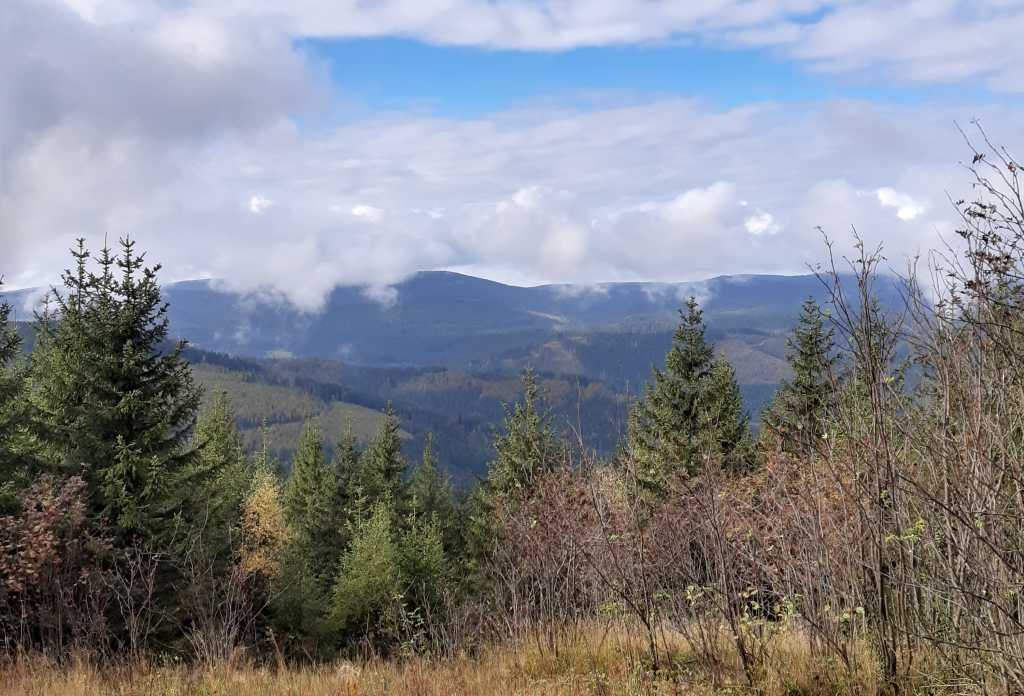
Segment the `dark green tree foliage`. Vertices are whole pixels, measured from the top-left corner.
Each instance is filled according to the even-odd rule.
[[[361,498],[370,505],[388,498],[395,502],[400,498],[403,474],[407,464],[402,452],[400,422],[390,402],[385,411],[385,420],[373,441],[361,456],[358,473],[355,479],[355,486]]]
[[[703,314],[694,298],[690,299],[673,338],[673,344],[667,355],[664,370],[653,369],[653,381],[630,414],[629,449],[639,465],[641,479],[656,489],[674,472],[694,473],[706,457],[717,458],[724,465],[740,467],[749,450],[749,432],[733,370],[724,359],[716,359],[712,347],[706,342]]]
[[[753,461],[753,442],[749,425],[749,418],[745,410],[741,393],[732,367],[726,359],[719,357],[712,365],[706,397],[703,401],[703,409],[701,413],[700,426],[706,440],[710,445],[710,451],[717,453],[723,466],[735,471],[748,467]]]
[[[189,441],[201,395],[181,354],[185,342],[169,345],[167,310],[157,282],[158,266],[145,268],[143,256],[135,253],[133,241],[122,240],[117,257],[106,247],[100,253],[95,273],[88,268],[89,253],[81,240],[72,252],[76,266],[63,274],[64,291],[53,290],[50,300],[53,306],[38,316],[38,339],[29,380],[34,429],[52,465],[59,471],[83,475],[93,516],[108,524],[120,543],[130,538],[151,538],[171,532],[176,512],[190,507],[200,476]]]
[[[20,338],[10,325],[11,306],[0,301],[0,512],[10,512],[16,505],[16,493],[28,482],[24,458],[25,444],[23,434],[25,418],[23,396],[23,372],[13,364],[20,350]]]
[[[461,552],[462,547],[460,511],[457,507],[450,479],[440,466],[433,448],[433,436],[428,434],[421,461],[414,469],[409,479],[406,498],[408,505],[410,527],[422,530],[427,527],[431,527],[431,533],[437,532],[444,553],[453,558]]]
[[[421,461],[413,470],[409,478],[407,495],[411,514],[418,520],[429,520],[435,518],[443,523],[452,519],[454,510],[453,496],[450,482],[447,476],[440,468],[433,446],[433,434],[428,434]]]
[[[336,444],[332,464],[335,481],[335,498],[334,507],[337,519],[337,529],[335,534],[336,548],[332,554],[336,560],[351,541],[351,527],[362,515],[365,502],[360,496],[357,481],[360,474],[361,456],[357,440],[352,429],[351,423],[347,423],[343,434]]]
[[[219,392],[209,406],[199,417],[194,436],[194,444],[197,454],[196,466],[207,478],[207,485],[200,503],[203,507],[199,512],[205,524],[205,536],[211,545],[211,551],[221,557],[228,557],[231,550],[231,536],[238,522],[242,504],[251,483],[250,471],[246,461],[241,436],[236,427],[234,414],[230,400],[225,392]]]
[[[538,475],[554,470],[563,462],[564,448],[554,431],[550,414],[547,410],[535,375],[530,369],[523,373],[522,379],[524,394],[523,399],[511,408],[506,407],[502,433],[494,441],[496,456],[489,468],[487,486],[491,494],[507,495],[528,490]]]
[[[471,492],[464,506],[463,538],[461,544],[465,551],[467,577],[471,577],[470,584],[477,582],[481,562],[491,554],[495,543],[495,515],[502,506],[514,507],[531,496],[537,478],[555,470],[565,462],[566,448],[554,430],[551,417],[533,371],[527,370],[522,374],[523,398],[512,407],[506,406],[503,427],[494,440],[496,455],[489,465],[487,478]]]
[[[327,462],[322,443],[320,427],[315,421],[308,421],[303,430],[292,463],[292,472],[284,491],[284,503],[288,521],[294,535],[294,542],[320,587],[326,590],[332,582],[338,559],[338,536],[342,523],[341,517],[344,511],[338,508],[338,481],[333,467]]]
[[[778,436],[785,451],[808,455],[814,452],[825,430],[826,419],[834,400],[834,370],[836,362],[832,327],[827,325],[828,318],[812,297],[803,303],[797,325],[787,343],[787,358],[793,372],[792,379],[782,383],[772,403],[763,416],[764,426]]]

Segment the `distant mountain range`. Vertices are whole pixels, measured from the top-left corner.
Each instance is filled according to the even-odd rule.
[[[211,390],[226,389],[247,402],[239,422],[253,435],[260,418],[270,417],[281,454],[287,458],[303,418],[317,414],[332,437],[346,419],[359,421],[364,439],[372,430],[372,417],[389,399],[403,415],[411,456],[429,431],[437,434],[440,449],[456,473],[480,472],[489,455],[489,440],[502,415],[501,404],[517,398],[516,373],[529,366],[543,374],[559,424],[580,431],[591,446],[607,452],[621,433],[630,399],[640,393],[654,365],[661,365],[686,298],[695,295],[704,310],[709,338],[732,363],[754,420],[788,371],[784,343],[803,302],[809,295],[825,303],[825,288],[815,276],[725,276],[694,283],[616,283],[587,287],[563,285],[517,287],[450,272],[422,272],[395,286],[391,303],[376,302],[357,288],[334,289],[321,312],[303,314],[285,301],[259,294],[245,296],[224,291],[216,281],[188,281],[165,286],[173,333],[190,341],[199,379]],[[896,283],[882,282],[878,288],[884,305],[899,299]],[[7,295],[12,304],[22,305],[35,291],[14,291]]]
[[[695,283],[614,283],[589,287],[564,285],[517,287],[450,272],[422,272],[395,286],[394,301],[387,305],[369,298],[357,288],[339,287],[330,294],[321,312],[304,314],[285,302],[256,295],[242,296],[218,290],[216,281],[190,281],[166,286],[174,331],[204,349],[253,356],[288,355],[325,358],[366,365],[390,366],[437,365],[489,368],[545,338],[575,336],[592,333],[641,335],[670,332],[678,321],[677,310],[691,294],[702,303],[711,332],[720,338],[732,334],[771,334],[788,328],[802,301],[809,295],[822,297],[822,285],[814,276],[726,276]]]

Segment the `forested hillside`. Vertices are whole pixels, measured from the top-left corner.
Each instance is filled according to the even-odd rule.
[[[563,286],[515,287],[449,272],[430,272],[398,285],[395,304],[384,305],[346,287],[335,290],[321,312],[303,313],[279,301],[234,295],[210,280],[170,284],[163,289],[169,304],[170,333],[190,340],[189,361],[220,366],[232,375],[201,369],[196,375],[210,394],[225,387],[235,395],[246,384],[245,398],[235,399],[247,449],[255,446],[257,426],[266,419],[273,453],[289,461],[305,416],[321,415],[329,443],[336,440],[347,417],[355,418],[357,435],[366,442],[371,418],[356,406],[379,412],[391,400],[402,417],[407,456],[422,448],[427,432],[436,432],[444,465],[461,484],[482,473],[493,451],[490,443],[503,414],[502,405],[518,398],[519,373],[528,368],[539,371],[550,397],[555,425],[562,433],[577,432],[602,455],[611,452],[625,430],[629,401],[639,395],[670,346],[679,308],[692,291],[702,297],[710,340],[732,365],[754,427],[779,384],[791,374],[785,358],[785,340],[800,304],[808,295],[822,302],[827,288],[817,277],[736,276],[686,284],[622,283],[588,287]],[[897,288],[891,278],[881,278],[878,298],[888,307],[898,300]],[[22,318],[26,305],[40,291],[20,291],[7,295]],[[28,322],[20,324],[27,350],[33,341]]]
[[[323,430],[328,454],[348,427],[362,445],[369,442],[383,418],[382,412],[390,402],[401,420],[404,455],[416,458],[432,434],[439,461],[460,488],[486,473],[486,463],[494,454],[492,442],[504,415],[504,405],[516,401],[522,393],[519,373],[477,373],[445,368],[369,368],[322,360],[282,359],[259,360],[238,358],[191,349],[185,352],[208,405],[220,391],[227,392],[236,407],[236,420],[247,451],[256,451],[265,433],[269,450],[287,466],[294,454],[302,427],[307,419],[317,417]],[[605,453],[614,447],[625,426],[629,409],[626,395],[609,389],[602,383],[580,377],[546,374],[537,376],[548,397],[554,426],[565,435],[579,433],[593,447]]]

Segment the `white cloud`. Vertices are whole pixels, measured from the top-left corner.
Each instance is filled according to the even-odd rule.
[[[154,0],[64,0],[82,16],[102,25],[157,23],[157,32],[174,50],[202,61],[227,55],[231,43],[221,29],[238,24],[268,26],[292,36],[347,37],[409,36],[432,43],[507,49],[556,51],[588,46],[602,46],[689,39],[720,48],[739,46],[765,47],[817,70],[883,76],[911,83],[982,81],[993,90],[1024,91],[1024,80],[1019,69],[1024,53],[1019,37],[1024,31],[1024,6],[1014,0],[914,0],[900,4],[897,11],[889,0],[650,0],[564,0],[380,0],[370,3],[360,0],[192,0],[185,5]]]
[[[756,236],[777,234],[781,230],[770,213],[760,212],[744,219],[744,227],[750,234]]]
[[[925,212],[926,206],[922,203],[917,201],[907,194],[899,192],[892,188],[888,187],[882,187],[875,191],[878,200],[881,205],[888,208],[894,208],[896,211],[896,215],[900,220],[911,221],[918,217]]]
[[[379,222],[383,216],[384,211],[382,209],[363,204],[354,206],[350,211],[353,216],[365,219],[371,222]]]
[[[275,203],[266,197],[255,195],[250,197],[248,206],[250,211],[254,214],[258,214],[262,213],[271,207]]]
[[[561,281],[585,285],[618,280],[688,281],[723,273],[799,272],[822,255],[816,224],[842,239],[851,224],[869,238],[885,239],[893,260],[935,243],[935,233],[951,230],[952,210],[923,204],[946,191],[966,191],[967,180],[956,162],[964,150],[951,122],[981,116],[994,136],[1020,152],[1020,109],[1011,105],[874,105],[862,102],[794,103],[718,108],[690,99],[609,102],[588,110],[553,103],[463,121],[413,113],[300,129],[290,117],[317,99],[319,75],[295,49],[290,37],[317,25],[326,33],[402,33],[447,42],[562,46],[659,38],[674,26],[724,35],[736,27],[756,28],[818,4],[808,1],[619,4],[565,0],[536,15],[537,3],[448,2],[444,13],[425,0],[364,4],[358,14],[353,3],[193,2],[170,12],[157,0],[80,0],[74,12],[51,0],[5,0],[0,16],[0,205],[0,270],[23,286],[50,283],[68,260],[66,249],[80,235],[94,245],[129,233],[165,267],[164,278],[219,277],[233,290],[270,292],[313,311],[338,283],[366,286],[386,301],[388,286],[420,268],[458,268],[524,282]],[[829,50],[825,39],[810,41],[805,58],[826,69],[869,67],[896,39],[867,19],[849,26],[863,36]],[[954,49],[924,41],[950,11],[922,21],[922,40],[936,56],[904,58],[913,48],[902,47],[885,66],[922,76],[925,63],[941,64]],[[831,31],[829,12],[797,34]],[[996,56],[967,69],[991,76]],[[963,25],[964,36],[973,36],[977,11]],[[881,6],[853,4],[868,13]]]
[[[394,306],[397,302],[399,297],[398,291],[393,287],[385,285],[368,285],[362,290],[362,294],[369,299],[382,305],[387,308]]]

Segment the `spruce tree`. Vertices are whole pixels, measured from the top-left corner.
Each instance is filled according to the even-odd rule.
[[[339,563],[336,581],[333,588],[330,605],[332,622],[338,630],[358,627],[372,635],[384,626],[402,591],[402,582],[399,551],[394,532],[394,514],[386,500],[372,506],[369,516],[354,526],[352,543]]]
[[[402,477],[407,465],[402,450],[400,423],[391,403],[386,406],[384,422],[377,434],[361,457],[357,475],[354,482],[359,494],[369,506],[386,499],[397,502],[401,496]]]
[[[451,484],[446,474],[440,469],[436,454],[434,452],[432,434],[428,433],[421,461],[414,469],[409,477],[408,493],[410,512],[416,518],[422,520],[436,519],[445,522],[451,521],[453,513],[453,504]]]
[[[727,360],[719,356],[713,363],[700,414],[700,450],[717,453],[722,466],[734,471],[739,471],[751,465],[753,461],[754,448],[747,414],[733,368]]]
[[[52,290],[49,307],[37,317],[38,342],[32,360],[28,391],[33,413],[32,427],[51,465],[59,472],[84,476],[92,515],[110,529],[117,543],[165,537],[175,530],[175,514],[193,504],[200,477],[189,442],[201,396],[182,353],[185,343],[170,344],[167,311],[157,280],[159,266],[147,267],[131,240],[122,240],[117,257],[107,248],[101,249],[95,273],[88,268],[90,255],[81,239],[73,251],[74,268],[63,274],[64,291]]]
[[[508,495],[518,492],[527,492],[538,475],[556,469],[561,462],[564,450],[554,431],[549,413],[546,409],[536,377],[532,370],[525,370],[522,376],[523,399],[512,408],[506,407],[502,433],[494,441],[496,456],[489,468],[487,484],[491,494]]]
[[[335,535],[336,547],[333,554],[336,559],[349,544],[351,526],[356,520],[361,519],[365,511],[366,501],[362,498],[358,485],[361,463],[361,455],[351,422],[346,421],[342,435],[335,447],[332,464],[332,468],[335,480],[335,496],[334,507],[337,531]]]
[[[410,474],[407,495],[409,514],[409,527],[433,526],[439,531],[444,549],[452,555],[461,545],[459,522],[451,483],[449,477],[441,468],[434,450],[432,434],[428,433],[421,461]]]
[[[292,463],[292,471],[286,486],[284,500],[287,517],[300,553],[305,559],[305,563],[319,585],[325,589],[331,585],[338,560],[336,553],[338,547],[337,536],[340,530],[339,510],[336,505],[338,497],[337,481],[333,468],[328,464],[323,448],[320,427],[316,421],[310,419],[303,429]]]
[[[0,302],[0,513],[12,511],[16,504],[17,491],[21,489],[27,481],[25,454],[26,445],[23,431],[25,418],[23,395],[23,373],[14,363],[21,346],[20,337],[9,323],[12,308],[5,302]]]
[[[411,525],[400,537],[398,543],[398,561],[403,589],[408,609],[414,611],[425,608],[433,610],[441,597],[449,576],[449,556],[446,552],[443,529],[440,521],[435,515],[428,520],[423,519],[413,520]]]
[[[784,451],[806,455],[812,454],[825,431],[825,423],[834,399],[833,372],[836,362],[832,328],[827,325],[827,317],[813,298],[808,298],[803,304],[797,324],[787,342],[787,358],[793,373],[791,380],[783,382],[762,419],[766,429],[779,437]]]
[[[492,552],[495,541],[495,526],[496,512],[503,507],[514,508],[534,493],[534,487],[540,477],[558,469],[565,460],[566,448],[557,435],[535,374],[529,369],[522,373],[523,398],[513,406],[506,406],[502,431],[496,435],[494,442],[496,456],[489,464],[487,478],[473,490],[464,505],[463,539],[460,544],[465,548],[468,575],[475,575],[484,559]]]
[[[653,368],[653,381],[631,411],[628,436],[630,452],[637,462],[639,479],[647,486],[657,489],[675,472],[695,473],[706,457],[717,458],[723,465],[738,466],[749,445],[747,422],[733,372],[724,359],[715,359],[713,350],[706,340],[703,313],[692,296],[681,313],[681,321],[673,336],[673,343],[666,357],[664,370]]]
[[[234,414],[228,395],[223,391],[217,393],[209,407],[201,414],[198,420],[193,441],[197,454],[196,468],[205,475],[208,481],[201,504],[204,508],[197,511],[206,521],[206,537],[210,545],[211,552],[222,558],[229,557],[231,536],[238,524],[243,501],[249,489],[250,479],[241,436],[236,427]]]

